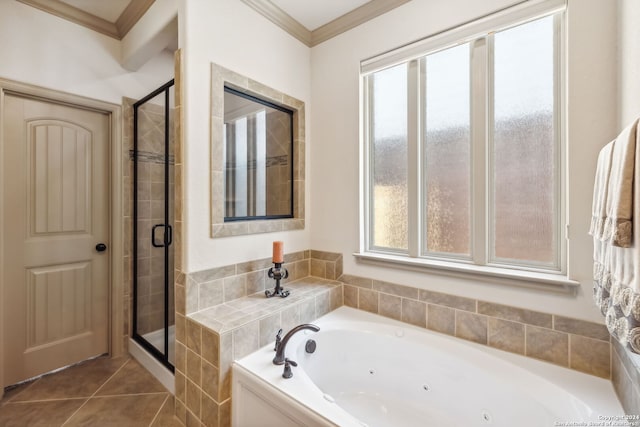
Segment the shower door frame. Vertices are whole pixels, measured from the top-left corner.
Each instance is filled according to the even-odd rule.
[[[169,112],[169,89],[175,85],[175,78],[171,80],[133,104],[133,217],[133,227],[132,231],[133,237],[133,288],[132,335],[133,339],[168,369],[175,373],[175,367],[169,360],[169,310],[173,308],[169,306],[169,287],[174,285],[169,283],[169,248],[172,242],[172,233],[169,221],[169,143],[170,139]],[[165,183],[164,194],[164,224],[165,228],[163,241],[164,249],[164,353],[159,350],[138,333],[138,208],[138,108],[144,104],[164,92],[164,134],[165,138],[164,145],[164,179]],[[169,232],[169,238],[167,238],[167,225]]]

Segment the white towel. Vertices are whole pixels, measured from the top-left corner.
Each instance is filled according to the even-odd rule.
[[[607,241],[610,237],[612,246],[630,247],[632,242],[633,191],[634,170],[635,164],[636,134],[638,118],[633,123],[623,130],[620,135],[616,138],[611,155],[611,163],[607,194],[606,195],[606,218],[603,237]]]
[[[636,160],[640,168],[640,144],[635,140],[640,136],[640,132],[637,128],[639,122],[637,118],[633,123],[622,131],[615,141],[603,148],[599,155],[594,190],[594,198],[592,208],[592,220],[590,232],[593,236],[594,250],[594,298],[605,319],[609,332],[623,346],[628,345],[636,354],[640,352],[640,236],[633,236],[633,221],[640,221],[640,169],[635,169]]]
[[[603,240],[604,226],[607,214],[606,209],[609,180],[613,147],[616,141],[612,141],[603,147],[598,156],[596,173],[594,187],[591,224],[589,234],[600,240]]]

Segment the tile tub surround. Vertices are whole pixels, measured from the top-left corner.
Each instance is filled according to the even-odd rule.
[[[225,266],[189,274],[186,278],[186,315],[211,307],[275,287],[275,280],[268,278],[268,269],[274,266],[270,258],[263,259]],[[301,278],[309,276],[335,280],[342,274],[342,258],[340,254],[311,250],[285,254],[283,267],[289,271],[289,277],[281,281],[283,285]]]
[[[640,414],[640,357],[626,349],[616,340],[612,340],[612,382],[617,395],[624,409],[626,414]]]
[[[611,357],[612,352],[609,334],[605,325],[576,319],[431,291],[350,275],[343,275],[338,279],[344,283],[344,305],[379,314],[415,325],[510,352],[520,354],[607,379],[612,377]]]
[[[273,265],[270,259],[256,260],[193,273],[177,275],[176,300],[176,416],[186,425],[229,426],[231,421],[231,365],[234,359],[242,357],[273,341],[279,327],[286,331],[298,324],[311,321],[343,304],[341,283],[333,280],[342,273],[342,255],[311,250],[285,254],[283,266],[289,270],[289,278],[283,281],[284,286],[292,291],[288,298],[265,298],[263,290],[275,287],[275,280],[267,278],[267,270]]]

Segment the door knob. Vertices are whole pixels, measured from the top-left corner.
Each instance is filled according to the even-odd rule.
[[[107,248],[106,244],[102,243],[98,243],[95,247],[96,251],[101,252],[105,251]]]

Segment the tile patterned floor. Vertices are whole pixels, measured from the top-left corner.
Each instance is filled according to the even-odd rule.
[[[181,427],[181,423],[173,416],[174,398],[151,374],[136,361],[130,357],[116,358],[101,357],[40,378],[7,391],[0,403],[0,427],[62,427],[88,426],[95,427]]]

